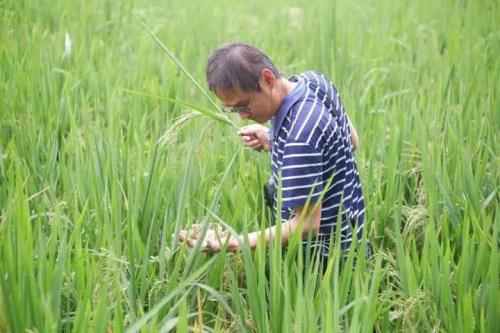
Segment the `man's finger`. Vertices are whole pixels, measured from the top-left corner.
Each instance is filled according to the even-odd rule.
[[[192,237],[188,239],[187,242],[190,247],[195,247],[197,242],[198,242],[199,238],[195,237]],[[207,238],[206,236],[201,242],[201,244],[200,248],[202,249],[206,248],[208,243]]]
[[[257,131],[250,129],[242,129],[237,132],[237,134],[240,136],[256,136]]]
[[[254,140],[250,140],[252,141],[247,142],[247,145],[254,147],[255,146],[260,146],[261,144],[260,140],[256,139]]]
[[[220,250],[220,243],[217,241],[208,240],[207,245],[213,253],[214,252],[219,252]]]
[[[192,237],[187,238],[186,242],[190,247],[194,247],[196,243],[198,240],[199,239],[195,236],[190,236]]]
[[[245,141],[247,143],[252,140],[256,140],[256,139],[258,140],[257,136],[252,134],[248,135],[246,135],[242,136],[243,141]]]
[[[236,133],[240,136],[247,136],[251,135],[251,132],[249,131],[244,130],[240,130]]]

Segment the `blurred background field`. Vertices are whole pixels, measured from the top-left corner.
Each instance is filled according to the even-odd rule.
[[[500,332],[499,257],[499,139],[500,8],[498,1],[351,1],[343,0],[279,1],[140,1],[26,1],[0,0],[0,331],[25,332],[79,331],[111,332],[132,331],[365,332]],[[182,106],[163,100],[129,94],[126,88],[211,107],[207,100],[156,44],[138,18],[142,18],[203,86],[205,62],[212,49],[228,41],[245,41],[264,50],[288,76],[309,69],[325,73],[336,85],[361,140],[356,155],[367,206],[366,238],[376,254],[369,262],[362,261],[352,269],[339,269],[338,251],[332,254],[329,270],[323,279],[317,278],[313,267],[296,267],[292,251],[282,258],[279,244],[252,252],[245,246],[240,254],[203,255],[175,242],[171,235],[193,223],[224,221],[239,233],[268,226],[260,188],[269,175],[269,157],[243,148],[234,128],[200,117],[170,127],[186,112]],[[170,128],[170,137],[160,145],[156,141]],[[233,116],[239,127],[246,124]]]

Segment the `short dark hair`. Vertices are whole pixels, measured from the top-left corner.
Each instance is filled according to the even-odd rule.
[[[206,71],[206,77],[209,88],[212,92],[223,91],[230,91],[239,88],[245,92],[250,92],[256,89],[260,90],[258,83],[262,70],[268,68],[278,79],[282,74],[267,55],[257,48],[244,43],[233,42],[221,46],[213,51],[208,60]]]

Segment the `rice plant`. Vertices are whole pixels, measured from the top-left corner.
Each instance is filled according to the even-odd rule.
[[[494,1],[326,1],[171,1],[167,2],[133,1],[5,1],[0,6],[0,331],[195,332],[496,332],[500,331],[499,259],[499,84],[500,63],[499,4]],[[236,133],[246,122],[219,112],[220,106],[204,87],[205,63],[211,50],[232,39],[251,43],[266,51],[288,76],[311,68],[327,74],[337,86],[361,140],[356,155],[367,206],[364,240],[341,260],[340,248],[334,245],[325,274],[318,274],[318,264],[304,261],[298,233],[286,248],[277,242],[251,250],[244,236],[240,252],[204,253],[178,242],[179,231],[196,224],[203,234],[215,223],[229,233],[244,234],[270,226],[260,187],[269,178],[269,156],[244,149]],[[367,261],[362,254],[368,245],[375,255]]]

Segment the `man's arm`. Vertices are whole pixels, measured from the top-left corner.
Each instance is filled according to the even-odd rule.
[[[353,127],[351,122],[349,122],[349,126],[351,134],[351,140],[353,147],[353,151],[354,151],[358,148],[359,144],[359,140],[358,135],[355,128]]]
[[[291,219],[281,224],[281,240],[283,245],[287,245],[292,234],[301,226],[302,228],[302,238],[305,238],[310,232],[314,236],[319,232],[321,216],[321,204],[317,205],[313,205],[306,210],[302,207],[296,209],[296,215]],[[274,240],[276,233],[276,225],[261,231],[255,231],[248,234],[250,248],[256,248],[262,233],[263,235],[266,246],[270,244]]]
[[[358,147],[359,145],[359,140],[357,132],[349,118],[346,113],[346,117],[348,122],[351,135],[351,140],[353,147],[354,152]]]
[[[314,205],[305,212],[303,207],[297,208],[295,217],[286,222],[282,223],[281,228],[281,240],[283,245],[287,245],[292,234],[300,227],[302,231],[302,238],[305,238],[310,232],[314,236],[319,232],[321,216],[321,205]],[[229,251],[235,252],[240,250],[241,243],[244,236],[240,235],[237,238],[232,236],[227,239],[219,239],[215,236],[213,231],[209,230],[202,246],[201,250],[205,252],[219,252],[226,243]],[[276,226],[272,226],[262,231],[255,231],[248,234],[250,248],[254,249],[258,243],[262,233],[267,247],[273,241],[276,234]],[[194,247],[198,239],[197,236],[188,236],[187,230],[181,230],[179,236],[181,241],[186,242],[190,247]]]

